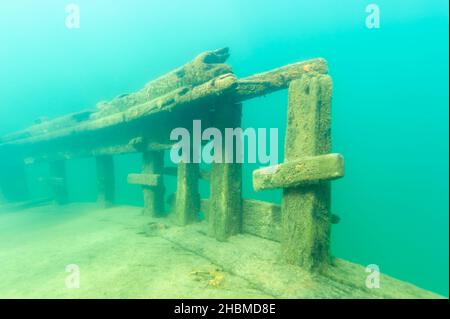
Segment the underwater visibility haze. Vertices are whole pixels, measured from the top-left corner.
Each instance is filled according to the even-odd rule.
[[[449,279],[448,112],[448,1],[442,0],[342,0],[247,0],[210,1],[206,0],[56,1],[17,0],[0,2],[0,145],[9,142],[1,137],[59,117],[85,110],[103,110],[99,102],[116,100],[135,106],[146,101],[141,90],[148,82],[176,70],[163,84],[146,86],[148,95],[161,93],[153,106],[128,114],[129,121],[167,107],[177,123],[192,123],[195,118],[210,119],[197,104],[220,105],[237,81],[242,111],[242,128],[278,128],[278,163],[291,162],[297,141],[285,149],[285,140],[294,112],[290,107],[304,97],[301,88],[308,87],[307,95],[316,93],[324,110],[331,97],[331,147],[312,156],[339,152],[345,159],[345,176],[331,182],[331,219],[332,225],[330,255],[339,259],[336,267],[348,267],[365,279],[374,266],[389,278],[380,277],[381,292],[373,292],[364,281],[349,284],[352,290],[346,297],[402,297],[404,291],[426,299],[434,293],[448,298]],[[141,156],[142,138],[128,141],[139,151],[114,156],[113,164],[103,157],[81,156],[68,160],[64,167],[36,160],[23,156],[29,195],[26,202],[13,197],[20,176],[10,154],[0,147],[0,286],[0,298],[111,298],[210,298],[334,297],[327,280],[339,280],[340,273],[331,271],[320,283],[312,283],[300,276],[299,286],[311,287],[289,296],[282,285],[296,278],[278,259],[278,242],[247,235],[230,236],[239,220],[230,219],[223,229],[216,225],[208,236],[198,237],[204,229],[189,220],[149,219],[144,211],[159,210],[152,198],[162,195],[166,213],[185,202],[185,210],[198,209],[203,224],[215,218],[219,224],[223,206],[257,212],[260,206],[251,202],[237,208],[233,192],[238,171],[201,164],[198,177],[199,199],[186,191],[186,198],[170,196],[195,182],[188,168],[176,168],[166,151],[163,160],[173,171],[164,176],[164,193],[159,189],[158,158]],[[253,172],[269,163],[243,163],[242,168],[242,198],[282,205],[292,185],[256,192],[253,186]],[[255,87],[238,80],[305,60],[297,72],[314,75],[309,79],[271,78],[263,81],[286,81],[271,92]],[[106,133],[88,135],[87,145],[121,137],[128,130],[104,129]],[[113,195],[115,204],[105,209],[96,205],[99,184],[104,185],[105,199]],[[307,264],[304,251],[299,258],[281,239],[286,260]],[[163,116],[153,123],[153,132],[165,134],[167,117]],[[242,258],[260,256],[251,268],[235,262],[242,250]],[[217,198],[206,217],[200,198]],[[389,286],[393,277],[428,291],[418,292],[398,282]],[[115,185],[108,189],[108,175],[96,176],[112,167]],[[192,110],[171,111],[174,104],[188,106],[199,101]],[[64,206],[44,201],[54,197],[66,196]],[[375,6],[379,25],[373,26],[367,19],[374,11]],[[182,79],[177,91],[167,90],[176,77]],[[218,118],[237,123],[231,114],[219,113]],[[79,142],[62,143],[66,150],[77,149]],[[327,204],[325,190],[319,189],[317,198]],[[271,270],[266,282],[257,273]],[[82,122],[94,114],[88,113],[74,119]],[[334,165],[341,165],[339,156],[328,159]],[[79,271],[79,287],[70,280]],[[332,80],[332,96],[328,93],[328,74]],[[318,143],[328,143],[323,130]],[[203,124],[203,129],[214,125],[214,119]],[[58,130],[71,128],[64,120]],[[79,20],[67,21],[75,11]],[[39,142],[27,140],[38,151]],[[187,67],[178,69],[190,61],[198,61]],[[322,62],[325,58],[328,70],[324,72]],[[281,207],[267,204],[275,212]],[[216,67],[214,76],[205,78]],[[229,200],[221,204],[220,195]],[[317,265],[313,255],[311,269]],[[54,132],[45,128],[42,135]],[[208,250],[215,259],[210,262]],[[210,190],[210,182],[218,187]],[[201,52],[210,52],[198,59]],[[191,253],[198,250],[205,256]]]

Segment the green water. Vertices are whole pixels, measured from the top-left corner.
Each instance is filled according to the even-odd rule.
[[[24,128],[41,116],[53,117],[93,106],[99,101],[141,88],[144,83],[184,63],[202,51],[227,46],[232,50],[229,63],[239,77],[249,75],[308,58],[323,57],[327,59],[334,83],[333,100],[333,149],[346,157],[346,177],[333,183],[333,211],[341,216],[341,223],[333,229],[333,254],[364,265],[377,264],[382,272],[447,296],[449,279],[448,158],[448,2],[444,0],[374,1],[381,10],[379,30],[365,27],[367,1],[233,0],[221,1],[199,0],[130,1],[76,0],[81,10],[80,28],[70,30],[65,27],[65,1],[31,1],[17,0],[0,2],[0,134]],[[278,93],[244,103],[243,123],[244,127],[278,127],[284,132],[287,92]],[[69,193],[73,201],[95,201],[95,162],[83,159],[70,162],[68,168]],[[140,189],[126,184],[126,174],[140,169],[140,159],[136,154],[117,158],[117,194],[119,203],[142,204]],[[280,192],[254,193],[251,187],[251,171],[260,165],[247,164],[244,170],[244,197],[280,202]],[[48,192],[38,182],[31,180],[32,191],[37,196]],[[40,177],[46,167],[29,167],[31,176]],[[168,188],[175,188],[175,179],[167,178]],[[201,184],[203,196],[207,196],[207,185]],[[280,148],[284,136],[280,133]]]

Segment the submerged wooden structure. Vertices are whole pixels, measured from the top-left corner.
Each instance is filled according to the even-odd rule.
[[[115,196],[114,155],[128,153],[140,153],[142,157],[142,172],[129,173],[128,182],[142,186],[144,201],[144,212],[153,218],[163,216],[165,200],[164,174],[177,176],[177,189],[171,217],[179,226],[197,223],[200,210],[206,214],[208,236],[222,243],[238,233],[246,233],[281,243],[280,260],[287,265],[295,265],[309,273],[329,273],[332,266],[329,246],[331,225],[340,219],[331,213],[330,181],[345,175],[342,155],[331,153],[331,104],[332,86],[325,59],[314,59],[297,63],[241,79],[237,78],[226,63],[229,54],[228,49],[220,49],[200,54],[192,61],[159,78],[148,83],[139,91],[117,97],[111,101],[98,103],[95,110],[88,110],[35,124],[24,130],[0,137],[0,154],[6,164],[0,168],[0,193],[7,201],[21,201],[29,198],[24,166],[46,161],[50,168],[49,182],[52,186],[55,203],[64,204],[68,201],[65,167],[66,161],[81,157],[94,157],[96,161],[98,188],[98,202],[106,207],[113,205]],[[256,170],[253,175],[254,189],[261,191],[274,188],[283,188],[282,205],[242,198],[241,163],[212,163],[210,171],[201,170],[197,163],[180,163],[176,169],[164,166],[164,153],[171,148],[170,133],[176,127],[191,129],[193,120],[200,119],[204,125],[221,129],[241,127],[242,102],[283,89],[289,89],[289,94],[285,148],[285,163]],[[210,182],[210,198],[201,200],[198,189],[199,178]]]

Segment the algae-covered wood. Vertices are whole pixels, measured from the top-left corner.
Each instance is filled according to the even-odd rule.
[[[329,251],[330,229],[331,191],[329,182],[322,182],[318,184],[284,188],[282,202],[282,253],[285,260],[289,263],[297,265],[309,270],[317,270],[328,265],[330,257]],[[285,161],[288,163],[304,156],[313,156],[331,153],[331,78],[326,75],[304,75],[301,79],[293,81],[289,88],[289,94],[285,151]]]
[[[305,157],[289,162],[256,170],[253,173],[253,183],[255,191],[278,188],[286,188],[317,183],[322,181],[331,180],[343,177],[344,173],[344,162],[343,157],[339,154],[326,154],[324,155]]]

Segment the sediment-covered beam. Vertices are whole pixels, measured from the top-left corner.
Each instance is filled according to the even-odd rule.
[[[164,112],[171,112],[178,108],[189,107],[195,108],[196,106],[209,105],[216,103],[223,97],[235,91],[237,84],[237,78],[232,74],[226,74],[218,77],[203,84],[193,87],[184,87],[171,92],[166,95],[132,107],[121,112],[114,113],[100,118],[87,121],[76,126],[50,132],[32,137],[10,142],[10,144],[22,144],[33,143],[51,140],[99,130],[124,124],[143,119],[152,115]]]
[[[343,177],[344,173],[344,160],[341,154],[324,154],[326,155],[313,156],[300,158],[294,161],[259,169],[253,172],[253,186],[256,191],[279,188],[286,188],[317,183],[322,181],[331,180]]]
[[[156,79],[150,81],[140,90],[136,92],[128,94],[123,94],[108,102],[104,101],[97,103],[96,110],[87,110],[63,116],[50,120],[43,118],[39,120],[36,124],[24,130],[6,135],[0,138],[0,143],[22,140],[26,142],[30,138],[41,136],[43,137],[37,140],[43,140],[53,138],[71,130],[78,131],[74,128],[83,122],[89,122],[107,117],[113,114],[120,113],[132,107],[143,104],[170,94],[172,92],[182,91],[205,83],[222,75],[232,73],[231,67],[225,64],[229,56],[229,48],[224,48],[215,50],[203,52],[191,61],[180,67]],[[47,134],[50,132],[55,133],[53,136]],[[61,134],[56,133],[61,130]]]
[[[253,75],[239,80],[238,83],[238,87],[236,91],[236,101],[242,101],[272,93],[279,90],[286,89],[293,80],[300,79],[305,74],[311,74],[315,73],[324,74],[328,73],[328,68],[326,60],[319,58],[299,62],[285,66],[266,72]]]
[[[46,134],[50,131],[54,131],[76,125],[84,121],[89,120],[90,116],[93,114],[94,110],[84,110],[66,115],[50,120],[45,118],[41,118],[37,120],[35,124],[26,129],[16,132],[5,135],[0,138],[0,143],[4,143],[16,140],[28,138],[42,134]]]
[[[242,225],[242,229],[243,233],[248,233],[260,237],[276,241],[280,240],[281,207],[282,206],[263,201],[253,200],[243,200]]]
[[[121,95],[109,102],[101,102],[97,104],[98,112],[92,115],[95,120],[130,108],[166,95],[181,88],[192,87],[200,85],[223,74],[232,73],[231,67],[225,64],[229,56],[229,48],[222,48],[216,50],[204,52],[198,55],[195,59],[180,67],[156,79],[149,82],[140,90],[134,93]]]
[[[242,199],[242,232],[246,233],[274,241],[280,241],[281,213],[281,206],[273,203],[263,201],[247,199]],[[209,204],[211,200],[205,199],[201,199],[201,206],[200,210],[205,213],[206,220],[208,220],[210,212]]]

